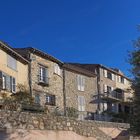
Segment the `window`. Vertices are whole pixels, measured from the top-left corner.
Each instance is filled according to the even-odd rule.
[[[108,78],[114,81],[115,79],[115,75],[112,73],[106,70],[104,70],[104,77]]]
[[[58,64],[55,64],[54,67],[54,73],[55,73],[61,76],[62,74],[62,72]]]
[[[40,96],[41,95],[37,94],[35,96],[35,102],[36,104],[40,104]]]
[[[85,111],[85,100],[84,96],[78,96],[78,110],[81,111]]]
[[[112,90],[113,92],[113,87],[105,85],[104,86],[104,92],[107,93],[111,93]]]
[[[124,77],[120,76],[118,76],[118,82],[125,84],[126,84],[126,79]]]
[[[121,77],[121,83],[124,83],[124,79],[125,78]]]
[[[53,95],[46,95],[46,105],[55,105],[55,96]]]
[[[81,75],[77,75],[77,80],[78,90],[83,91],[85,90],[85,77]]]
[[[39,69],[39,81],[40,83],[44,83],[48,84],[48,68],[46,68],[42,66],[40,66]]]
[[[108,78],[112,80],[112,76],[111,72],[107,72],[107,78]]]
[[[16,59],[15,59],[9,55],[7,55],[7,66],[13,69],[13,70],[17,70],[17,63]]]
[[[0,72],[0,88],[10,92],[15,93],[16,91],[16,79],[13,77],[6,74],[2,72]]]

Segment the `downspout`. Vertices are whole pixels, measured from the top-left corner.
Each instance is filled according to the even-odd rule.
[[[28,71],[29,83],[29,87],[31,98],[32,96],[32,80],[31,67],[32,60],[30,59],[31,57],[30,58],[31,54],[29,53],[30,64],[29,62],[28,67]]]
[[[100,111],[100,91],[101,93],[100,88],[100,73],[98,68],[97,73],[97,86],[98,98],[98,111]]]
[[[63,68],[63,96],[64,110],[64,116],[67,116],[66,107],[66,86],[65,88],[66,84],[65,79],[66,77],[65,72],[65,68]]]
[[[32,96],[32,82],[31,69],[31,61],[28,65],[28,71],[29,83],[29,87],[31,98]]]

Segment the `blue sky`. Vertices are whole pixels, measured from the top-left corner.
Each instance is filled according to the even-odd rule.
[[[110,67],[117,67],[129,75],[128,69],[131,69],[127,61],[127,57],[128,51],[133,49],[132,44],[132,40],[136,39],[139,35],[139,32],[137,30],[137,26],[140,22],[140,0],[27,0],[0,0],[1,5],[0,12],[0,39],[8,43],[14,47],[26,47],[30,46],[35,47],[44,51],[54,56],[63,61],[69,62],[90,63],[98,63],[106,65]]]

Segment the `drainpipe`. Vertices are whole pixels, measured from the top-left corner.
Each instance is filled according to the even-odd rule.
[[[65,85],[66,87],[65,78],[66,78],[65,75],[65,69],[63,69],[63,96],[64,110],[64,116],[67,116],[66,107],[66,88]]]
[[[98,103],[97,110],[100,111],[100,92],[101,94],[100,86],[100,82],[99,84],[100,80],[100,74],[99,69],[95,70],[97,71],[97,90],[98,94],[97,99],[98,97]]]
[[[31,67],[32,60],[30,59],[30,63],[28,65],[28,71],[29,83],[29,87],[31,98],[32,96],[32,80]],[[29,58],[31,58],[30,56],[32,55],[29,53]]]
[[[29,83],[29,87],[31,98],[32,96],[32,83],[31,70],[31,61],[28,65],[28,71]]]

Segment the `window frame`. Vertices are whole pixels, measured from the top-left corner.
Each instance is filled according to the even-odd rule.
[[[77,77],[77,87],[79,91],[85,91],[85,76],[81,75],[78,74]]]
[[[44,66],[39,64],[39,69],[38,74],[39,72],[38,76],[38,80],[39,84],[44,85],[44,86],[49,84],[48,70],[48,67]]]

